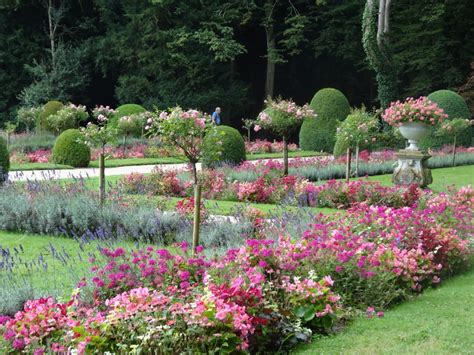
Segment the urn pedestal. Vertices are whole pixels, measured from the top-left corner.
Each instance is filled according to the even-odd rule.
[[[392,182],[397,185],[410,185],[416,183],[421,187],[425,187],[433,182],[431,171],[427,166],[427,162],[431,155],[423,153],[417,150],[407,150],[400,150],[396,155],[398,159],[398,164],[395,169],[392,178]]]
[[[430,130],[429,126],[422,122],[406,122],[399,127],[400,133],[409,141],[409,146],[404,150],[400,150],[396,155],[398,159],[398,164],[395,169],[392,178],[393,183],[397,185],[410,185],[416,183],[421,187],[425,187],[432,183],[432,176],[431,171],[427,166],[427,162],[431,155],[421,152],[417,145],[418,141],[428,135]]]

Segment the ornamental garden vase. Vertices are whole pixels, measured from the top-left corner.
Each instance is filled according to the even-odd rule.
[[[403,137],[407,139],[410,145],[405,150],[419,151],[419,147],[417,146],[417,142],[428,135],[430,132],[430,127],[426,124],[422,122],[406,122],[399,126],[399,130]]]

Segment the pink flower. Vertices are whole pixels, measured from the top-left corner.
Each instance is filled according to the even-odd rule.
[[[257,132],[261,130],[261,126],[259,125],[255,125],[254,127],[254,131]]]

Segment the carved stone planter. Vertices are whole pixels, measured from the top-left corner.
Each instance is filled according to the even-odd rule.
[[[416,151],[420,151],[417,145],[417,142],[429,134],[431,128],[426,124],[422,122],[407,122],[402,124],[399,128],[401,135],[408,140],[409,145],[406,150]]]

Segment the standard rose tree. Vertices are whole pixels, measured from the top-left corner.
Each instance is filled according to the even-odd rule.
[[[355,173],[357,177],[359,174],[359,154],[360,146],[376,140],[376,136],[379,128],[379,123],[377,118],[373,115],[369,113],[363,108],[354,110],[340,125],[337,129],[336,134],[336,142],[342,141],[342,145],[346,147],[355,147],[356,151],[356,166]]]
[[[259,115],[254,126],[254,130],[258,131],[262,128],[282,137],[284,145],[283,149],[284,153],[284,175],[288,175],[288,138],[302,123],[305,118],[316,117],[316,113],[306,104],[301,107],[297,105],[291,100],[285,100],[279,99],[273,100],[269,98],[265,102],[265,108]]]
[[[193,238],[193,252],[199,243],[200,207],[201,188],[198,179],[197,168],[197,164],[201,159],[203,151],[203,140],[205,135],[215,128],[211,123],[209,116],[196,110],[189,110],[185,111],[179,107],[165,111],[157,112],[154,117],[149,119],[145,128],[151,136],[158,136],[163,144],[176,147],[180,150],[192,166],[193,180],[195,188],[195,195],[194,200],[195,204]],[[217,135],[208,135],[215,137],[216,141],[214,144],[218,145]],[[214,154],[220,154],[219,150]]]
[[[90,122],[85,128],[81,128],[82,138],[85,143],[92,147],[100,147],[99,166],[99,186],[100,202],[102,207],[105,200],[105,149],[107,144],[113,142],[117,137],[117,130],[109,127],[107,125],[109,121],[117,112],[108,106],[99,106],[94,108],[93,114],[97,121],[97,125]]]
[[[467,130],[474,122],[467,119],[460,118],[456,118],[445,122],[440,126],[436,132],[436,135],[444,137],[452,137],[453,141],[452,160],[452,166],[455,166],[456,150],[457,139],[458,135]]]

